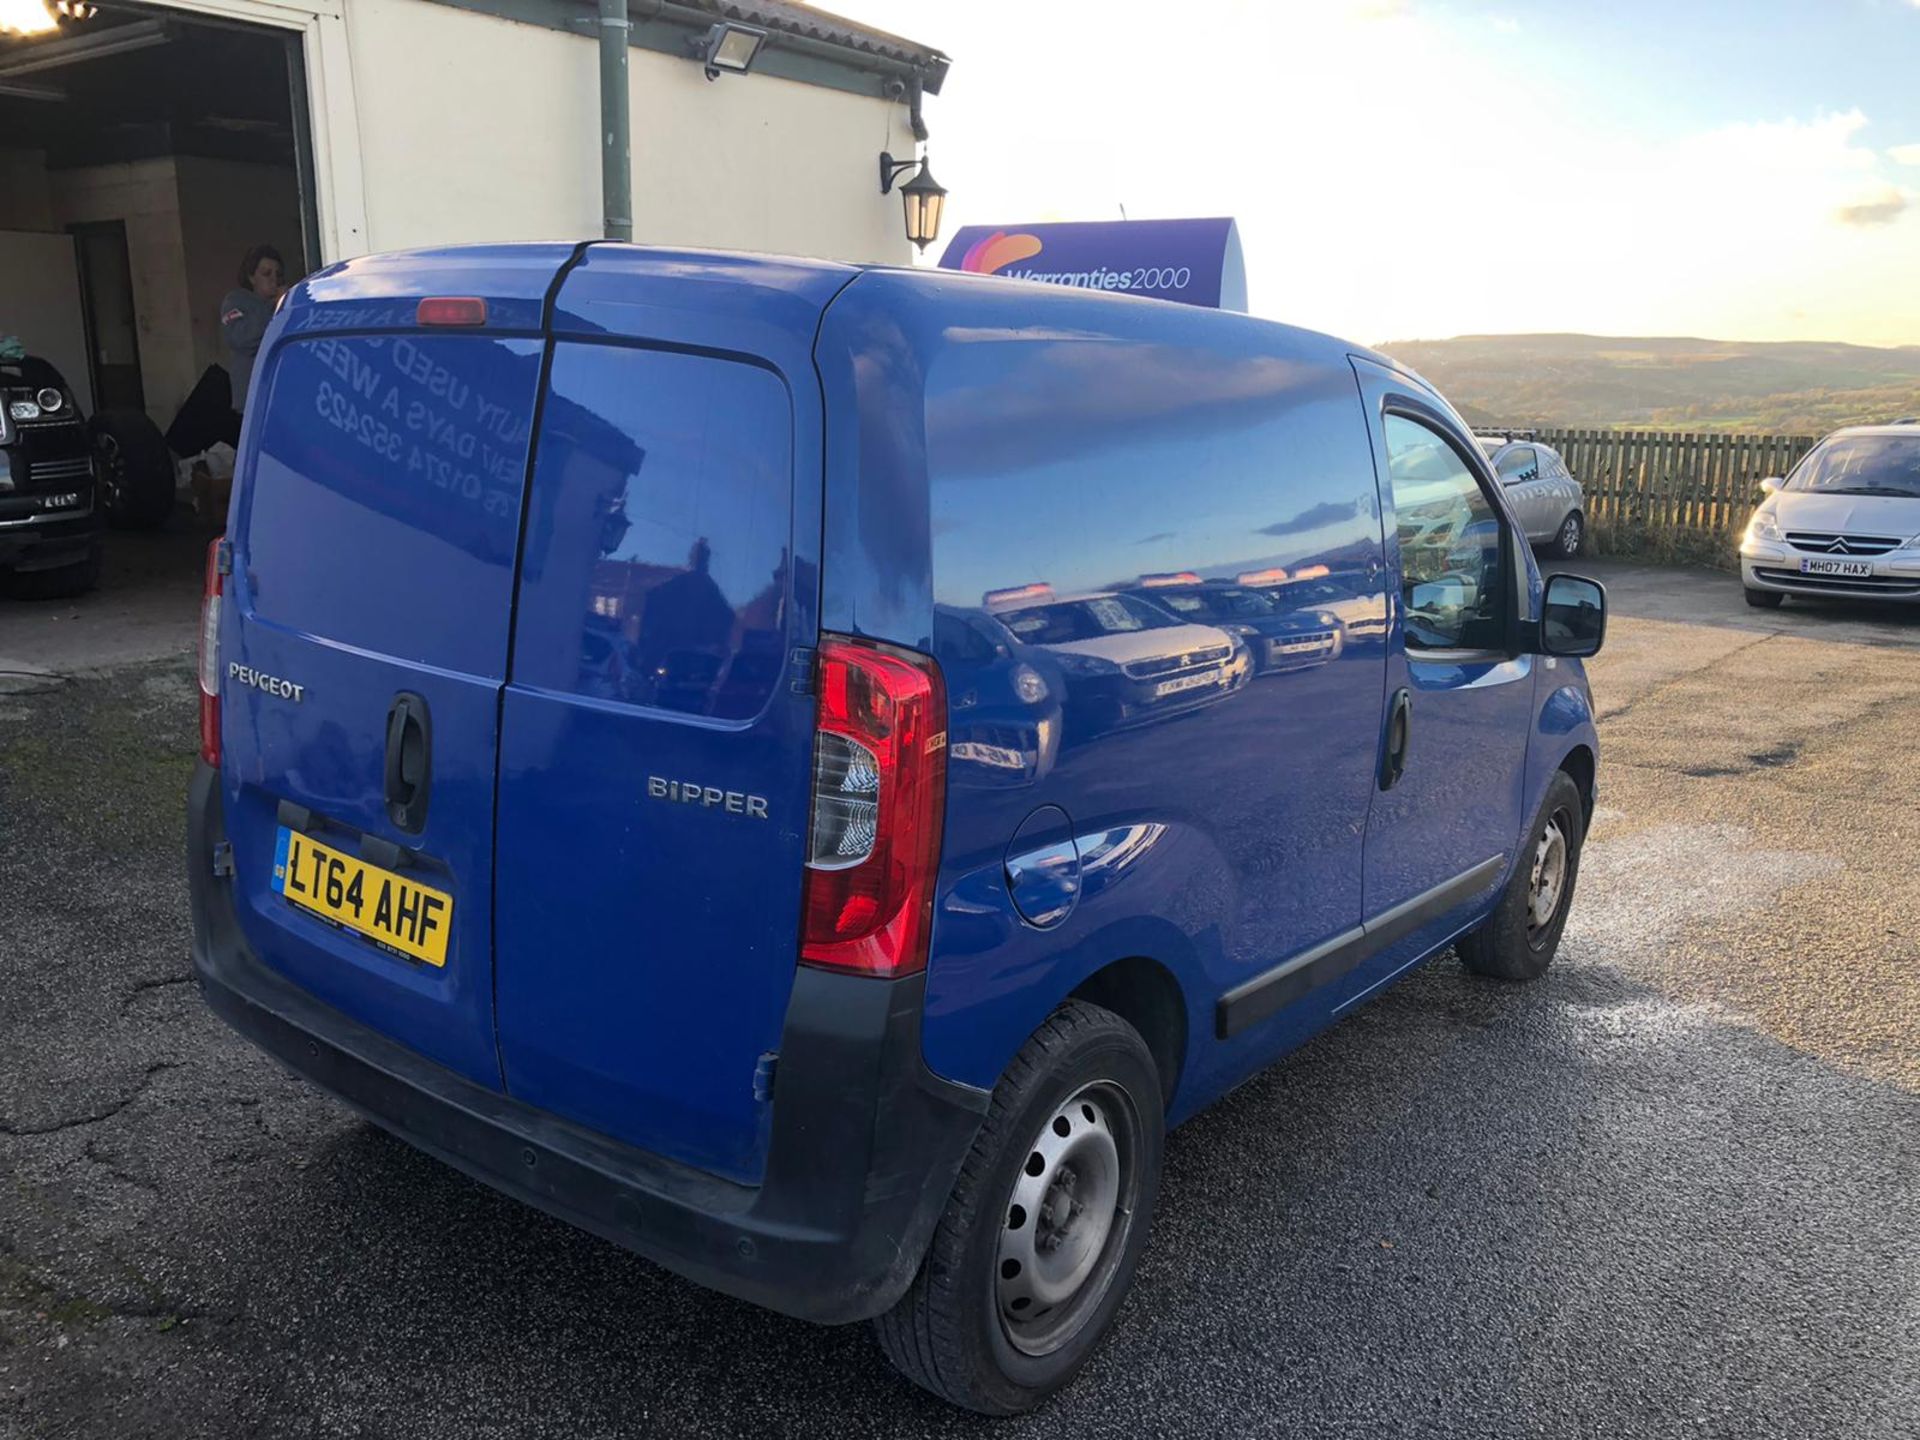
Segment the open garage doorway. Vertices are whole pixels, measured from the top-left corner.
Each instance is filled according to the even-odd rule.
[[[221,311],[250,246],[275,247],[291,282],[319,260],[303,30],[242,23],[193,8],[104,0],[0,0],[0,390],[23,407],[11,423],[8,482],[0,482],[0,582],[21,570],[57,568],[18,556],[28,534],[43,535],[62,524],[33,507],[75,499],[74,454],[92,456],[96,546],[105,552],[101,592],[82,608],[132,603],[147,594],[190,627],[205,538],[221,524],[238,420],[232,403]],[[0,594],[0,654],[25,611]],[[87,588],[43,580],[0,588],[26,595]],[[49,412],[34,398],[49,388],[64,391],[64,403]]]

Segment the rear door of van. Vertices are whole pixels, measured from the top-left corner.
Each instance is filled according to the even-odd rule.
[[[592,247],[556,293],[551,368],[541,398],[501,738],[496,902],[498,1035],[506,1082],[513,1096],[615,1138],[749,1184],[762,1175],[773,1064],[797,964],[813,738],[812,653],[818,630],[822,415],[811,350],[823,307],[855,272],[839,267]]]
[[[540,387],[542,303],[571,247],[517,246],[356,261],[314,279],[293,301],[250,397],[222,622],[223,789],[240,921],[255,953],[323,1001],[477,1082],[500,1087],[493,1012],[493,814],[498,708],[504,681],[531,412]],[[422,296],[459,295],[454,329],[420,325]]]

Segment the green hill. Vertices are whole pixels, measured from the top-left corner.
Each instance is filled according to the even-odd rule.
[[[1920,346],[1882,348],[1823,342],[1727,342],[1678,337],[1607,337],[1566,334],[1534,334],[1388,342],[1378,348],[1409,364],[1442,390],[1470,422],[1562,426],[1646,427],[1815,434],[1845,425],[1920,413]]]

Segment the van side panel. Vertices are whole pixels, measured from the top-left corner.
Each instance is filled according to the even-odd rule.
[[[1186,1070],[1174,1110],[1184,1113],[1322,1021],[1338,987],[1322,983],[1230,1040],[1214,1036],[1214,998],[1224,990],[1360,923],[1363,826],[1374,785],[1385,668],[1386,596],[1381,514],[1364,419],[1343,349],[1317,336],[1218,314],[947,277],[872,274],[857,281],[828,310],[820,352],[830,414],[826,623],[933,650],[950,697],[947,822],[923,1030],[928,1064],[948,1078],[988,1087],[1045,1013],[1100,967],[1139,955],[1166,966],[1187,998]]]

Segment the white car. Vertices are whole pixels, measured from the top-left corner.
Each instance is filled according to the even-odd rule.
[[[1761,482],[1767,495],[1754,512],[1739,547],[1746,602],[1757,607],[1777,607],[1787,595],[1920,601],[1920,420],[1883,425],[1850,427],[1832,433],[1807,453],[1786,479],[1770,478]]]
[[[1561,560],[1578,555],[1584,535],[1584,493],[1557,451],[1522,434],[1476,435],[1529,541]]]

